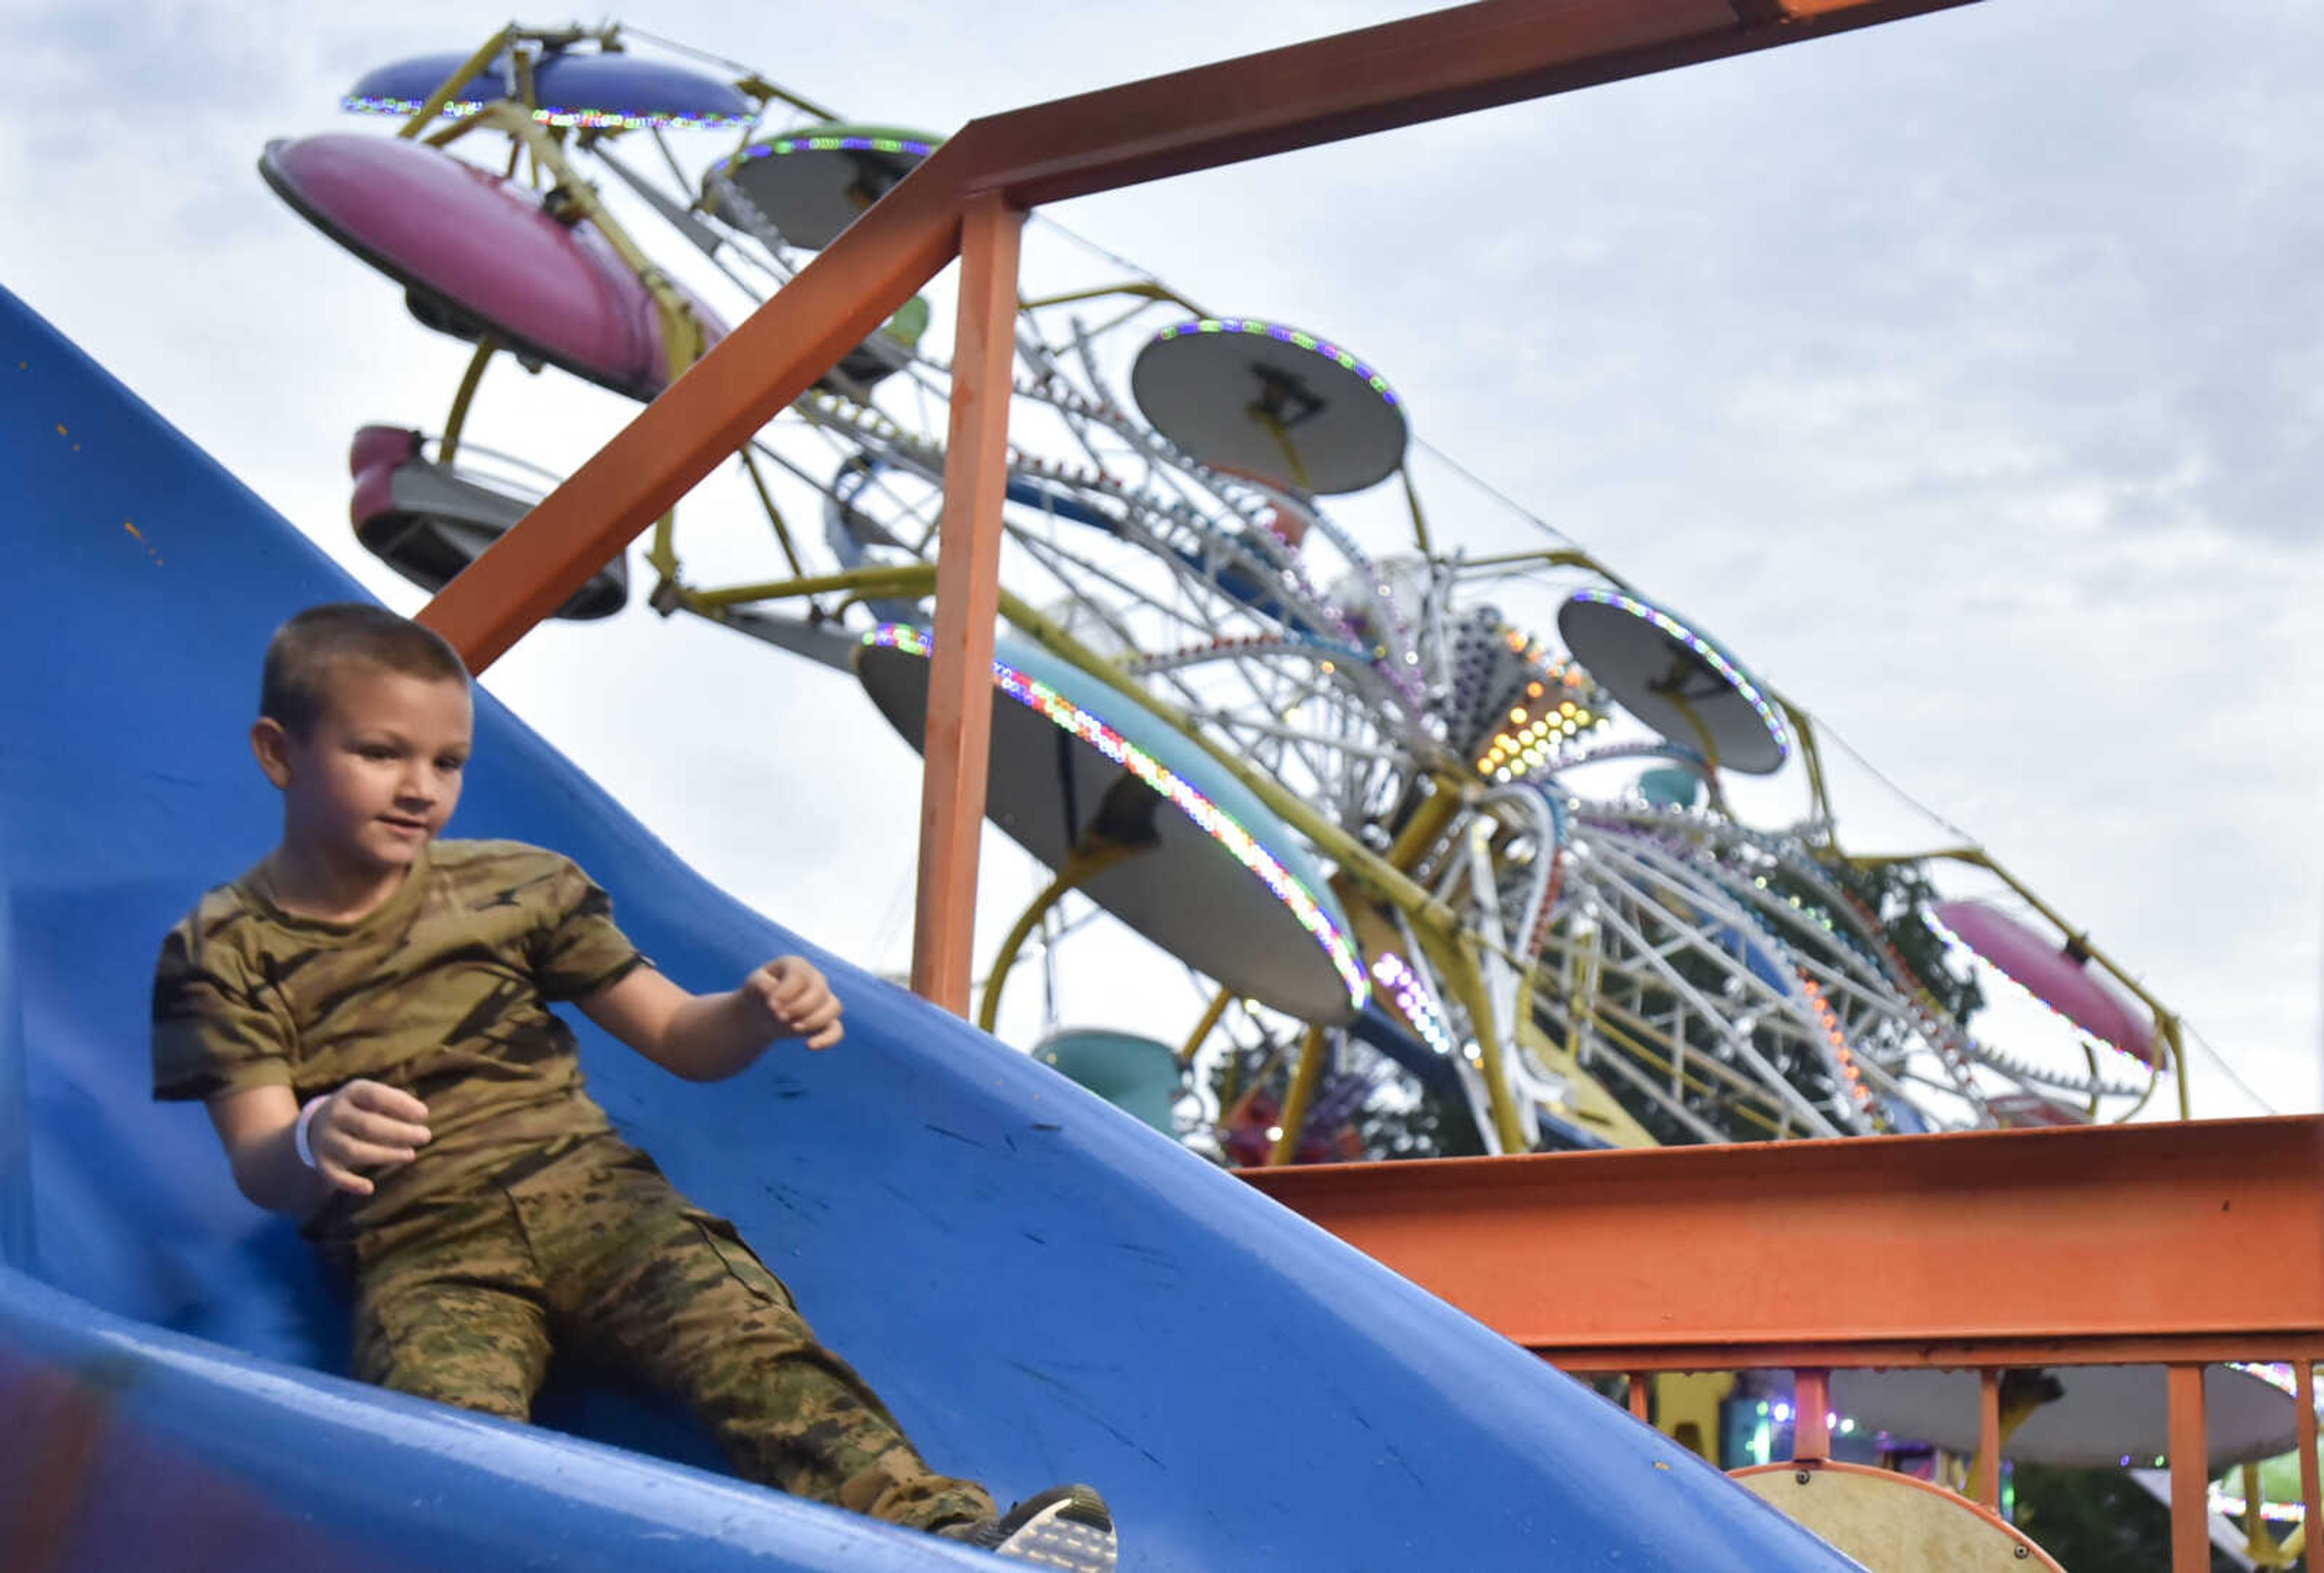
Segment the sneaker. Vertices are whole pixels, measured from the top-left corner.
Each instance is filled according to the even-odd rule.
[[[1099,1493],[1084,1485],[1054,1486],[1015,1505],[1001,1518],[946,1525],[936,1532],[1008,1557],[1079,1573],[1114,1573],[1118,1552],[1110,1511]]]

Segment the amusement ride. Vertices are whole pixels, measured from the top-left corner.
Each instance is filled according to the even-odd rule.
[[[1027,942],[1056,943],[1073,899],[1113,916],[1208,980],[1213,1005],[1178,1043],[1064,1035],[1041,1050],[1093,1076],[1108,1056],[1177,1068],[1256,1043],[1296,1069],[1267,1157],[1282,1162],[1382,1096],[1439,1095],[1487,1152],[2126,1119],[2185,1069],[2179,1018],[1978,847],[1871,858],[1844,850],[1812,718],[1704,630],[1572,543],[1479,558],[1434,535],[1408,467],[1411,413],[1390,378],[1333,339],[1281,321],[1212,314],[1143,276],[1025,300],[1019,323],[991,800],[993,819],[1056,875],[993,958],[981,1006],[986,1023]],[[659,265],[607,186],[753,300],[769,294],[937,144],[934,134],[855,123],[739,67],[716,76],[612,27],[502,32],[474,55],[417,58],[365,75],[345,106],[400,120],[399,135],[328,133],[271,143],[262,173],[300,214],[400,283],[415,319],[476,347],[438,431],[367,426],[351,446],[361,543],[423,588],[438,588],[530,508],[549,476],[481,447],[467,428],[480,382],[501,356],[649,400],[726,332],[714,309]],[[701,617],[849,673],[908,739],[919,726],[941,495],[947,366],[924,345],[932,310],[917,299],[734,456],[770,535],[767,577],[743,584],[699,583],[681,562],[678,511],[659,521],[644,554],[651,608]],[[2041,1001],[2059,1030],[2030,1046],[1985,1041],[1971,1017],[1994,985]],[[1340,498],[1395,486],[1409,538],[1369,545],[1333,513]],[[1729,804],[1732,781],[1783,772],[1804,788],[1790,818],[1754,823]],[[627,605],[630,566],[616,558],[560,614],[597,619]],[[1976,868],[2003,899],[1941,900],[1937,865]]]
[[[1436,1150],[1489,1153],[2100,1123],[2141,1114],[2167,1085],[2186,1114],[2186,1040],[2180,1019],[2070,921],[1975,844],[1870,856],[1843,840],[1816,719],[1699,624],[1571,541],[1475,556],[1431,521],[1410,467],[1416,415],[1389,374],[1309,325],[1213,311],[1127,264],[1128,277],[1024,297],[1018,322],[988,812],[1051,876],[991,958],[979,1012],[988,1030],[1020,958],[1060,954],[1099,912],[1138,932],[1203,980],[1208,1008],[1169,1038],[1054,1022],[1031,1051],[1176,1138],[1239,1165],[1366,1156],[1363,1123],[1384,1111],[1436,1110]],[[557,477],[480,442],[470,421],[482,379],[502,359],[650,401],[725,335],[726,322],[662,257],[753,302],[770,296],[940,143],[935,133],[855,121],[732,62],[611,24],[501,31],[477,50],[385,65],[352,86],[345,108],[392,121],[393,132],[328,132],[271,143],[261,172],[301,217],[401,285],[412,317],[475,347],[437,429],[367,426],[352,441],[353,523],[363,546],[424,588],[438,589],[524,514]],[[923,727],[950,377],[917,299],[733,455],[758,519],[712,518],[699,497],[659,521],[642,554],[641,598],[848,674],[908,742]],[[616,557],[558,615],[597,620],[628,605],[632,565]],[[1993,1041],[1976,1018],[1994,991],[2039,1004],[2043,1029]],[[687,563],[733,559],[741,539],[766,563],[755,578],[706,583]],[[1903,1387],[1866,1379],[1843,1398],[1867,1414]],[[1932,1403],[1904,1394],[1896,1421],[1932,1437]],[[2276,1437],[2284,1395],[2267,1391],[2254,1432]],[[2081,1436],[2065,1454],[2129,1450]]]

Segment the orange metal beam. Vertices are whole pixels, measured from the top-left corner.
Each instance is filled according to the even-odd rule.
[[[1487,0],[1059,100],[973,123],[960,139],[975,138],[979,170],[972,184],[999,188],[1027,207],[1466,113],[1949,8],[1970,0]]]
[[[977,868],[987,787],[999,575],[1023,214],[995,194],[971,198],[963,223],[963,261],[926,730],[912,987],[918,995],[964,1017],[969,1011]]]
[[[1528,1347],[1577,1370],[1728,1368],[1738,1365],[2015,1365],[2270,1357],[2315,1358],[2324,1339],[2324,1119],[2299,1117],[2070,1130],[1984,1133],[1245,1171],[1248,1182]]]
[[[2324,1360],[2324,1333],[2288,1334],[2263,1330],[2195,1337],[2083,1337],[2061,1334],[2039,1338],[1866,1339],[1838,1332],[1821,1338],[1741,1342],[1665,1338],[1650,1344],[1570,1346],[1549,1343],[1535,1346],[1535,1351],[1573,1374],[1605,1374],[1628,1371],[1698,1372],[1750,1368],[1761,1369],[1914,1367],[1957,1370],[2070,1365],[2161,1365],[2174,1363],[2213,1364],[2305,1357]]]

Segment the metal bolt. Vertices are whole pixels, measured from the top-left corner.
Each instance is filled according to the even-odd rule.
[[[2030,1554],[2029,1548],[2022,1543],[2015,1548],[2014,1554],[2016,1559],[2022,1560],[2027,1559]]]
[[[1795,1482],[1803,1486],[1810,1484],[1811,1475],[1809,1471],[1803,1469],[1795,1472]]]

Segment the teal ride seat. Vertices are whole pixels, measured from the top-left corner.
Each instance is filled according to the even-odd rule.
[[[1666,810],[1692,809],[1699,801],[1702,782],[1697,772],[1684,766],[1665,766],[1646,771],[1639,776],[1637,786],[1646,801],[1654,808]]]
[[[1065,1029],[1052,1033],[1033,1049],[1034,1058],[1166,1135],[1176,1134],[1172,1110],[1184,1086],[1184,1072],[1175,1048],[1148,1037],[1105,1029]]]

